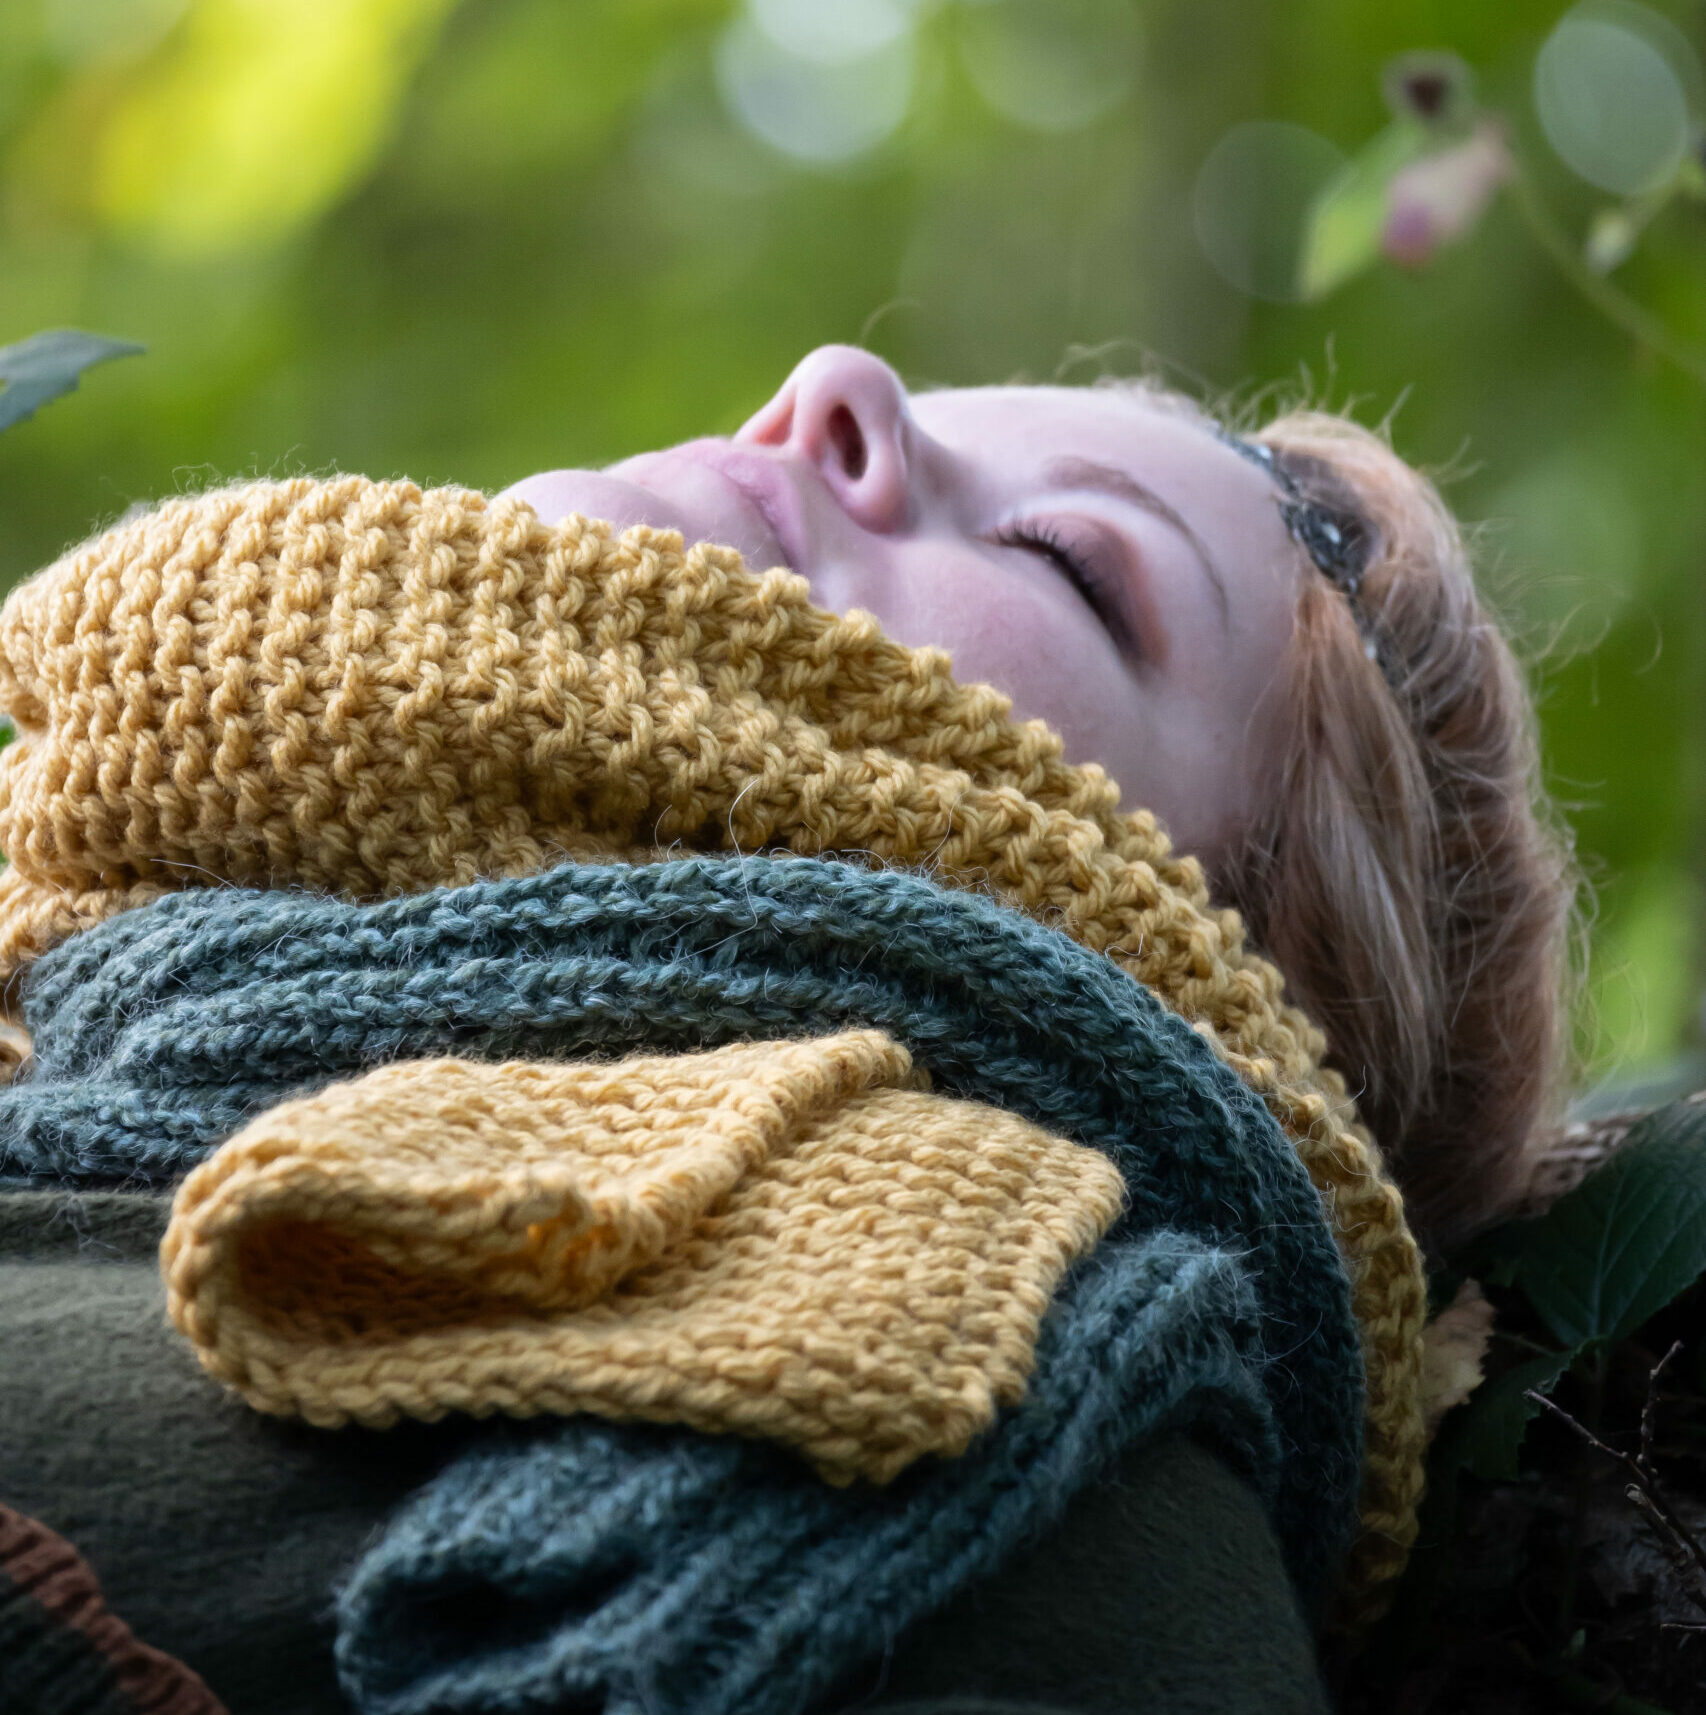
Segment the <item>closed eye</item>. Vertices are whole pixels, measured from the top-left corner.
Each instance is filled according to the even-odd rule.
[[[1139,652],[1136,635],[1110,577],[1093,558],[1067,539],[1052,522],[1024,522],[1003,527],[994,538],[1001,545],[1029,550],[1043,557],[1071,583],[1123,654],[1134,660]]]

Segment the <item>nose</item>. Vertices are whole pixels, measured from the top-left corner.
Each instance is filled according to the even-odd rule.
[[[814,465],[841,505],[856,522],[871,531],[888,532],[906,524],[909,505],[909,445],[911,427],[905,387],[891,368],[872,354],[843,344],[820,347],[801,360],[775,397],[735,434],[736,442],[787,448]]]

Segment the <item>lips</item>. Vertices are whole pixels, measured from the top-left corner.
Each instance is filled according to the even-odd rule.
[[[781,459],[715,438],[687,443],[675,449],[677,455],[709,469],[724,480],[756,512],[780,548],[789,569],[801,571],[806,537],[804,510],[800,494]]]

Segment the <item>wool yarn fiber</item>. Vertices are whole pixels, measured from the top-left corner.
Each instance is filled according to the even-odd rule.
[[[1333,1213],[1364,1331],[1369,1397],[1362,1582],[1394,1577],[1414,1535],[1423,1441],[1418,1387],[1426,1286],[1398,1197],[1307,1019],[1282,1003],[1279,973],[1245,949],[1237,917],[1210,907],[1196,863],[1172,856],[1151,815],[1120,813],[1116,789],[1099,769],[1070,767],[1041,723],[1015,723],[990,687],[955,685],[942,652],[896,646],[866,616],[836,617],[811,607],[803,579],[748,571],[733,552],[642,529],[617,534],[579,518],[548,528],[527,507],[461,491],[346,477],[248,485],[168,503],[75,551],[13,594],[0,612],[0,697],[20,736],[0,757],[0,980],[72,933],[167,891],[225,881],[322,888],[356,900],[533,871],[571,856],[646,862],[679,849],[847,852],[877,863],[927,866],[947,886],[985,889],[1111,958],[1204,1032],[1283,1124]]]
[[[903,871],[871,871],[821,859],[695,858],[643,866],[571,866],[364,905],[282,890],[195,889],[122,914],[49,952],[29,972],[24,1005],[38,1048],[33,1076],[0,1093],[0,1174],[59,1184],[173,1182],[281,1100],[393,1062],[442,1053],[466,1060],[571,1060],[873,1028],[901,1043],[940,1093],[1001,1108],[1110,1159],[1125,1179],[1126,1209],[1088,1259],[1144,1273],[1165,1233],[1236,1259],[1252,1285],[1256,1335],[1236,1341],[1288,1451],[1273,1480],[1273,1523],[1301,1589],[1316,1593],[1337,1567],[1353,1516],[1366,1396],[1352,1300],[1321,1201],[1273,1116],[1198,1034],[1104,958],[981,895],[952,892]],[[959,1459],[940,1463],[951,1488],[1005,1445],[1011,1411]],[[1061,1340],[1054,1349],[1082,1386],[1096,1354]],[[1125,1399],[1124,1439],[1154,1424],[1147,1404]],[[1070,1318],[1084,1284],[1075,1269],[1050,1313]],[[1181,1403],[1191,1387],[1188,1371],[1171,1372],[1167,1396]],[[1175,1357],[1132,1357],[1146,1371]]]
[[[364,905],[290,891],[194,890],[122,914],[46,954],[27,975],[24,1000],[39,1052],[33,1074],[0,1096],[0,1170],[57,1184],[170,1179],[219,1155],[243,1118],[376,1064],[405,1080],[426,1051],[491,1062],[755,1042],[782,1032],[883,1028],[944,1091],[997,1106],[1104,1154],[1125,1180],[1126,1210],[1064,1282],[1043,1316],[1029,1388],[955,1459],[916,1459],[885,1486],[836,1489],[783,1446],[587,1417],[490,1426],[395,1514],[345,1587],[337,1608],[339,1677],[363,1715],[471,1715],[589,1705],[622,1715],[791,1715],[881,1653],[888,1640],[1047,1531],[1128,1450],[1180,1431],[1202,1437],[1260,1497],[1304,1605],[1313,1613],[1330,1587],[1355,1515],[1364,1385],[1348,1284],[1318,1195],[1272,1115],[1196,1032],[1103,958],[983,896],[818,859],[694,859],[643,866],[574,866]]]
[[[403,1504],[342,1589],[337,1610],[339,1679],[361,1715],[552,1715],[577,1708],[627,1715],[800,1715],[861,1665],[876,1663],[910,1623],[986,1577],[1059,1519],[1074,1495],[1109,1471],[1122,1446],[1180,1432],[1202,1440],[1263,1498],[1271,1497],[1277,1468],[1310,1452],[1283,1445],[1259,1385],[1258,1287],[1236,1258],[1184,1234],[1160,1231],[1136,1246],[1098,1247],[1045,1318],[1032,1388],[965,1457],[917,1462],[889,1485],[850,1492],[829,1488],[797,1460],[762,1442],[578,1417],[553,1426],[500,1425]]]
[[[161,1251],[170,1315],[209,1371],[259,1409],[330,1427],[466,1414],[592,1413],[764,1436],[801,1450],[830,1482],[888,1481],[924,1453],[953,1458],[1024,1393],[1041,1318],[1068,1265],[1087,1254],[1121,1210],[1124,1180],[1111,1160],[1002,1110],[921,1091],[906,1050],[878,1031],[594,1064],[402,1061],[265,1111],[183,1181]]]

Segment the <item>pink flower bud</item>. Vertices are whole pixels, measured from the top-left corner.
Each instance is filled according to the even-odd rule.
[[[1462,142],[1419,158],[1398,171],[1388,183],[1381,247],[1388,259],[1413,268],[1426,262],[1442,246],[1458,240],[1473,229],[1497,190],[1511,175],[1513,163],[1499,122],[1483,118]]]

